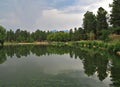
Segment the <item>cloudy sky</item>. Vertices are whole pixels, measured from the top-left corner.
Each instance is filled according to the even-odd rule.
[[[47,30],[64,30],[82,26],[82,22],[83,16],[87,10],[92,11],[95,13],[96,13],[98,8],[101,7],[105,8],[108,11],[110,11],[109,4],[112,3],[113,0],[0,0],[0,25],[4,25],[3,26],[8,29],[7,30],[11,29],[15,30],[19,28],[25,30],[31,31],[35,31],[36,29]]]

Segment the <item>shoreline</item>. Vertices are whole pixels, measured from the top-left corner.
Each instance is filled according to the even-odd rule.
[[[50,43],[46,42],[19,42],[21,43],[17,42],[6,42],[5,41],[4,46],[15,45],[48,45]]]
[[[120,56],[120,43],[106,43],[99,41],[84,41],[70,42],[52,42],[43,41],[39,42],[30,42],[32,43],[28,42],[29,43],[25,42],[18,43],[16,42],[6,42],[5,41],[4,46],[15,45],[51,45],[60,47],[63,46],[67,46],[74,47],[77,48],[75,47],[80,48],[85,48],[92,49],[105,50],[110,51],[108,52],[116,54]]]

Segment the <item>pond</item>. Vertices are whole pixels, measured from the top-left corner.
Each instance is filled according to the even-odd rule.
[[[110,54],[107,52],[93,50],[89,51],[81,49],[66,47],[47,46],[37,45],[23,45],[18,46],[6,46],[2,48],[0,48],[0,87],[120,87],[120,58],[117,56]]]

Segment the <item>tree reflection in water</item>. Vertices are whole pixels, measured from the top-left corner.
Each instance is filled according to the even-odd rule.
[[[5,51],[3,48],[3,47],[0,46],[0,64],[4,63],[7,59]]]
[[[94,76],[92,75],[97,74],[97,78],[98,77],[100,81],[102,81],[110,74],[111,79],[112,83],[110,86],[113,87],[119,87],[120,85],[120,58],[118,56],[112,55],[104,51],[105,52],[97,51],[87,51],[75,48],[71,48],[66,46],[66,47],[49,46],[37,45],[22,45],[18,46],[5,46],[4,48],[0,47],[0,64],[3,64],[7,59],[7,57],[13,58],[11,57],[16,56],[18,58],[22,58],[24,55],[25,57],[30,55],[31,53],[36,55],[37,56],[49,55],[56,54],[61,55],[65,54],[69,54],[71,58],[76,58],[74,59],[80,58],[78,59],[82,60],[84,66],[84,70],[85,74],[89,76]]]

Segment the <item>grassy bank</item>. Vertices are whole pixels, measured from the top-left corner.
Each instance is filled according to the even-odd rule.
[[[115,54],[120,55],[120,42],[104,43],[106,42],[100,41],[93,41],[87,40],[89,41],[80,41],[66,42],[39,42],[25,43],[18,43],[14,42],[10,43],[11,42],[5,42],[5,46],[8,45],[49,45],[61,47],[66,46],[77,48],[81,48],[94,49],[103,50],[104,51],[105,50],[111,53]]]
[[[72,41],[74,42],[65,42],[67,43],[61,42],[52,42],[50,43],[51,45],[60,47],[63,46],[67,46],[77,48],[81,48],[94,49],[103,50],[104,52],[104,50],[114,54],[120,55],[120,42],[104,43],[106,42],[100,41],[75,41],[77,42]]]

